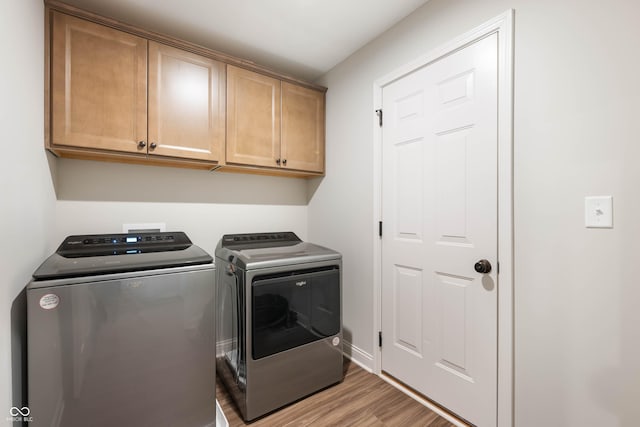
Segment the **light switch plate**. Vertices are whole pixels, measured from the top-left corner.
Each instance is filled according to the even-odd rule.
[[[585,197],[585,226],[588,228],[613,228],[612,200],[612,196],[592,196],[590,197]]]

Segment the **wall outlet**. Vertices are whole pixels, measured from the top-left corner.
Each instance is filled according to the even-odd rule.
[[[588,228],[613,228],[612,201],[612,196],[592,196],[590,197],[585,197],[585,226]]]

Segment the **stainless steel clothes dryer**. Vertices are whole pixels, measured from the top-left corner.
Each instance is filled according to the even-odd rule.
[[[249,421],[342,380],[343,372],[341,309],[341,256],[338,252],[300,240],[293,232],[224,235],[216,250],[217,280],[217,371],[245,419]]]

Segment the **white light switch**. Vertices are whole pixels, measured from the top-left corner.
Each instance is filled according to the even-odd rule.
[[[593,197],[585,197],[585,226],[589,228],[613,228],[612,201],[612,196],[595,196]]]

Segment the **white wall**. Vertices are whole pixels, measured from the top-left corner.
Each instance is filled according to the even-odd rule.
[[[640,100],[640,56],[638,52],[640,3],[634,1],[520,0],[432,0],[396,26],[326,74],[319,82],[329,87],[327,98],[327,178],[310,182],[309,238],[335,248],[344,254],[344,322],[354,345],[370,355],[374,352],[372,299],[374,223],[378,220],[372,207],[373,80],[511,8],[515,8],[515,155],[515,421],[517,426],[640,426],[640,406],[635,401],[640,394],[640,312],[637,308],[640,292],[634,269],[640,253],[640,194],[636,188],[640,180],[640,147],[637,128]],[[614,199],[614,230],[584,229],[583,198],[589,195],[612,195]]]
[[[56,206],[56,223],[54,240],[56,244],[70,234],[121,232],[123,223],[166,223],[167,231],[176,230],[185,231],[192,241],[212,254],[218,241],[223,234],[230,233],[276,231],[293,231],[305,240],[307,233],[307,196],[306,181],[301,179],[191,170],[185,169],[63,159],[58,159],[57,174],[58,202]]]
[[[6,420],[11,406],[22,405],[20,379],[23,337],[25,324],[23,289],[29,281],[31,274],[49,252],[49,243],[53,222],[55,199],[51,173],[43,147],[43,92],[44,72],[43,61],[44,53],[43,16],[44,7],[41,0],[0,0],[0,56],[3,60],[0,69],[0,144],[2,151],[0,158],[0,224],[2,231],[0,246],[0,389],[0,424],[9,425]]]

